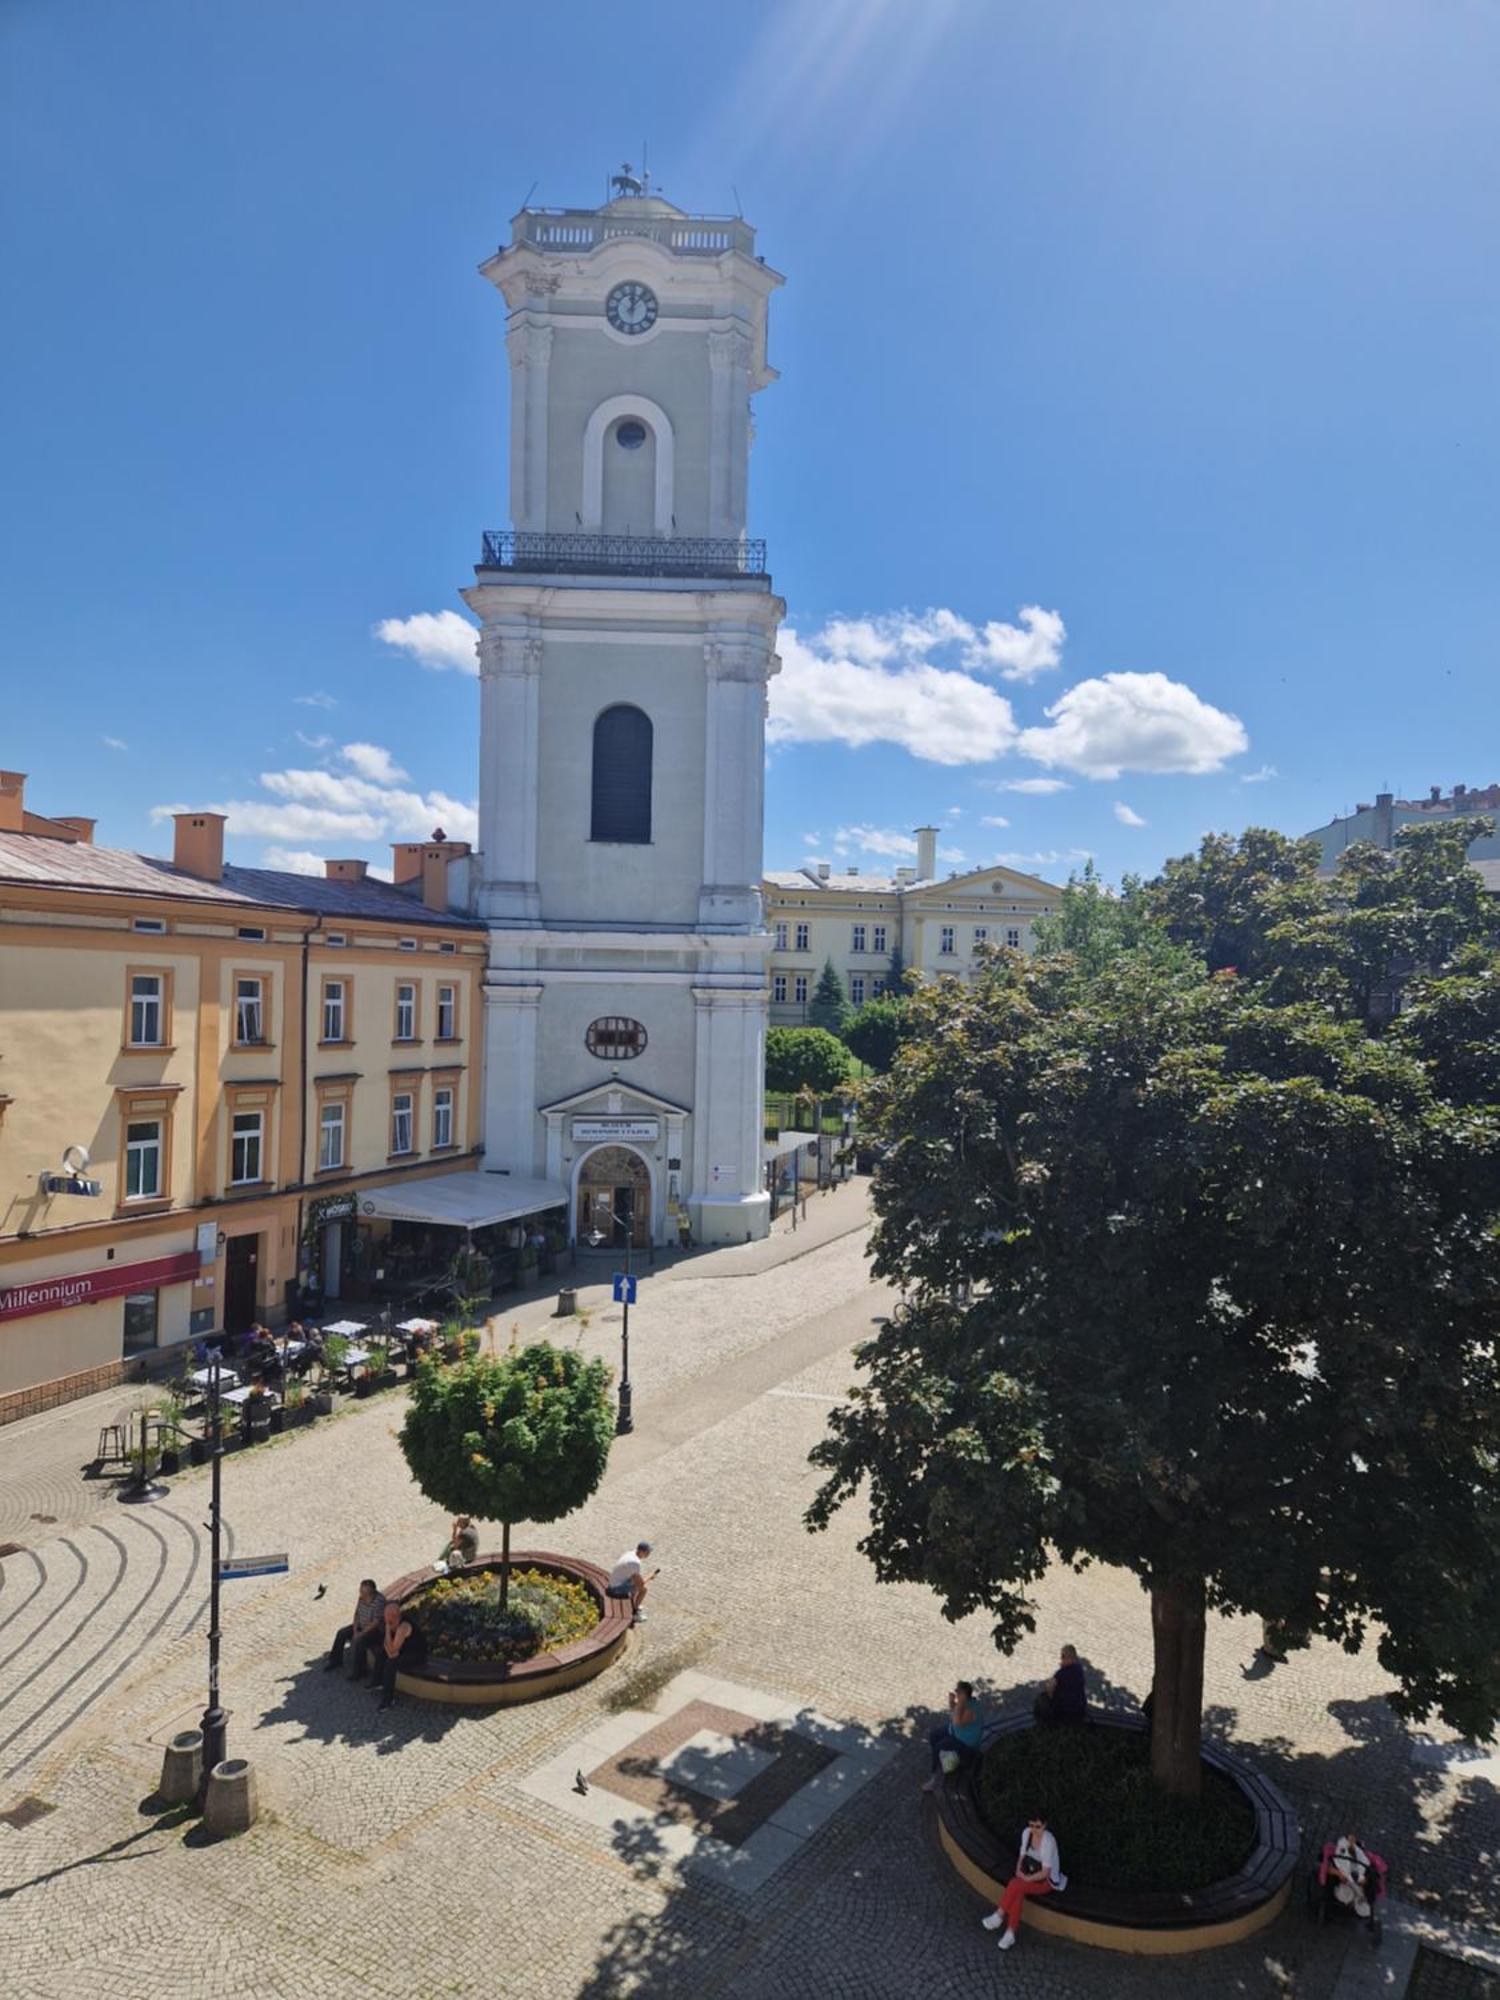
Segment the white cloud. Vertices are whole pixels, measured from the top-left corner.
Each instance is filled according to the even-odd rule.
[[[314,751],[320,751],[330,748],[335,740],[332,736],[324,734],[310,736],[297,729],[294,733],[298,742],[307,748]]]
[[[477,627],[454,611],[444,610],[437,613],[419,613],[405,619],[389,618],[379,621],[373,628],[374,635],[383,642],[409,654],[430,671],[453,671],[478,676]]]
[[[316,691],[310,694],[294,697],[295,704],[323,710],[331,710],[339,705],[337,700],[324,692]]]
[[[263,853],[260,865],[264,868],[322,878],[325,874],[324,858],[309,850],[270,846]]]
[[[1025,681],[1058,666],[1067,630],[1060,614],[1033,604],[1021,608],[1019,626],[993,620],[985,624],[965,648],[964,662],[973,668],[997,670],[1005,679]]]
[[[1113,810],[1115,819],[1122,825],[1133,828],[1143,828],[1149,823],[1126,803],[1116,801]]]
[[[1044,867],[1081,863],[1093,858],[1092,850],[1076,847],[1065,849],[1038,850],[1029,852],[1004,852],[993,857],[996,864],[1031,871]]]
[[[379,784],[394,784],[408,775],[404,769],[395,764],[389,752],[379,746],[363,742],[353,742],[343,746],[340,755],[361,776]]]
[[[958,805],[954,805],[947,808],[947,816],[951,818],[955,818],[963,816],[964,808]]]
[[[933,642],[930,622],[885,620],[835,621],[804,641],[792,627],[783,628],[779,644],[783,670],[771,681],[768,740],[775,744],[837,742],[855,748],[878,742],[895,743],[919,759],[949,766],[987,762],[1004,753],[1015,741],[1016,727],[1010,704],[993,689],[964,672],[930,664],[923,650]],[[928,621],[952,614],[927,614]]]
[[[342,746],[337,755],[352,770],[296,767],[259,773],[263,796],[217,802],[209,809],[226,814],[230,836],[255,836],[311,854],[302,842],[340,843],[345,853],[379,842],[427,839],[439,824],[450,838],[475,841],[479,822],[475,806],[441,791],[420,792],[395,782],[406,775],[381,746],[361,742]],[[152,808],[152,819],[162,820],[185,807],[166,805]]]
[[[104,746],[119,752],[127,752],[130,746],[123,740],[110,735],[103,735],[100,740]]]
[[[822,836],[820,832],[803,832],[802,839],[804,844],[810,848],[819,846],[822,842]]]
[[[1192,690],[1160,673],[1114,672],[1076,684],[1045,711],[1049,726],[1023,729],[1017,744],[1023,755],[1100,780],[1114,780],[1125,770],[1197,774],[1215,771],[1248,747],[1249,738],[1239,719],[1202,701]]]
[[[1263,764],[1257,771],[1241,775],[1240,783],[1249,784],[1255,784],[1265,782],[1279,776],[1277,768],[1270,764]]]
[[[1010,827],[1011,823],[1009,818],[997,815],[982,817],[981,822],[982,826],[1002,829]]]
[[[842,857],[852,853],[872,854],[883,858],[904,861],[917,855],[917,841],[913,836],[897,829],[879,828],[865,825],[838,828],[833,838],[834,851]],[[939,847],[936,858],[947,863],[961,863],[966,858],[962,850]]]
[[[1035,777],[1014,780],[980,781],[992,789],[1031,796],[1049,796],[1073,788],[1067,781],[1054,778]]]

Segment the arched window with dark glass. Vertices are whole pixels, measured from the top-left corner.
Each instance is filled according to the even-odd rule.
[[[591,840],[602,842],[645,844],[651,842],[651,815],[653,727],[648,715],[632,705],[618,704],[604,709],[595,721],[593,737]]]

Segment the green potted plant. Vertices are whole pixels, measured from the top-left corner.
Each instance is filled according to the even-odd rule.
[[[160,1450],[159,1469],[163,1475],[173,1475],[181,1470],[181,1427],[184,1405],[174,1386],[166,1392],[157,1412],[158,1441]]]
[[[314,1415],[306,1383],[300,1378],[288,1375],[283,1392],[282,1429],[304,1426]]]
[[[386,1386],[386,1380],[389,1369],[389,1343],[383,1338],[370,1338],[366,1343],[368,1358],[366,1372],[372,1389]]]
[[[319,1366],[319,1383],[313,1399],[316,1413],[324,1415],[333,1413],[334,1395],[336,1382],[346,1364],[349,1347],[348,1339],[337,1335],[327,1335],[323,1340],[321,1360]]]

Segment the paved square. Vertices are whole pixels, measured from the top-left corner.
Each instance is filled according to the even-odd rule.
[[[661,1776],[669,1785],[720,1800],[735,1800],[749,1782],[777,1764],[779,1749],[768,1745],[758,1748],[750,1735],[738,1737],[712,1728],[700,1729],[658,1763]]]

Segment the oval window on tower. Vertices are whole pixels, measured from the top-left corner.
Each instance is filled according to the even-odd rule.
[[[648,434],[646,426],[637,419],[624,419],[616,427],[616,441],[622,447],[628,450],[638,450],[645,444]]]
[[[641,1054],[647,1046],[647,1032],[642,1024],[627,1017],[602,1017],[593,1021],[586,1030],[585,1041],[588,1050],[593,1056],[612,1061],[629,1060]]]

